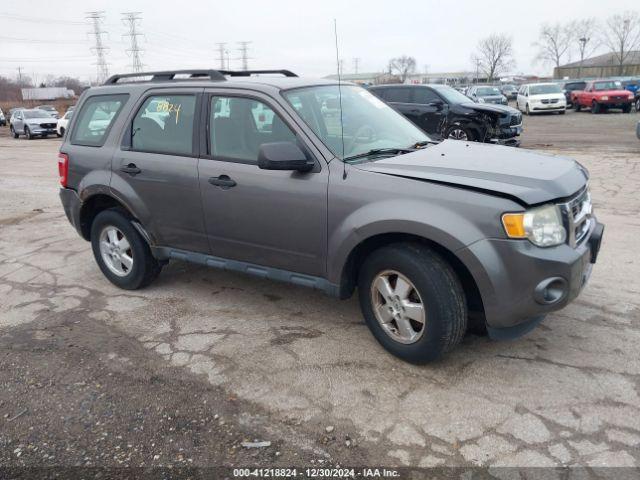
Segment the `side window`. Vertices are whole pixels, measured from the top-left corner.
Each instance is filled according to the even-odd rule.
[[[412,103],[419,104],[423,104],[423,105],[432,103],[441,100],[439,96],[429,88],[415,88],[414,91],[414,95]]]
[[[235,97],[212,97],[210,108],[210,141],[211,155],[215,158],[234,160],[247,163],[257,163],[259,149],[262,144],[274,142],[296,142],[296,136],[276,113],[269,106],[262,102],[254,99]]]
[[[159,95],[149,97],[138,111],[133,121],[132,132],[132,150],[181,155],[190,155],[193,151],[193,136],[195,107],[196,99],[195,95]]]
[[[387,90],[386,100],[390,102],[395,103],[410,103],[411,93],[412,88],[391,88]]]
[[[378,88],[376,89],[370,89],[369,91],[376,96],[381,99],[384,100],[387,98],[386,91],[387,93],[387,89],[382,88]]]
[[[106,139],[106,135],[110,127],[115,120],[129,96],[128,94],[119,94],[117,95],[101,95],[88,98],[84,103],[79,114],[79,118],[75,125],[71,138],[71,144],[99,147],[103,145]]]

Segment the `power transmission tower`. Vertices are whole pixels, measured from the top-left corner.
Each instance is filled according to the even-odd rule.
[[[135,73],[142,72],[143,68],[143,64],[140,57],[142,50],[139,45],[138,38],[144,34],[139,32],[137,28],[142,19],[141,12],[124,12],[122,15],[122,21],[128,28],[128,33],[122,35],[124,36],[128,36],[130,40],[130,48],[126,50],[127,54],[132,57],[132,71]]]
[[[238,50],[239,50],[241,55],[240,59],[242,62],[242,70],[246,71],[247,69],[248,71],[248,61],[251,57],[248,57],[248,45],[253,42],[248,41],[237,42],[240,46]]]
[[[93,29],[88,34],[94,36],[95,43],[91,50],[96,56],[97,76],[98,83],[103,83],[109,75],[108,66],[106,59],[106,52],[110,49],[104,45],[102,36],[108,32],[102,30],[101,24],[104,22],[105,15],[103,11],[94,11],[92,12],[86,12],[86,18]]]
[[[225,65],[226,43],[222,42],[218,43],[216,43],[216,44],[218,48],[218,55],[219,65],[221,70],[225,70]],[[227,64],[227,69],[229,68]]]
[[[353,58],[354,73],[357,74],[359,73],[359,70],[360,58],[355,57],[357,58]]]

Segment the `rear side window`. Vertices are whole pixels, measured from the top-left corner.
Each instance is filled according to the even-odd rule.
[[[376,88],[378,89],[369,89],[370,92],[375,95],[379,98],[386,100],[386,89],[380,88]]]
[[[188,155],[193,154],[193,135],[196,99],[195,95],[160,95],[148,97],[133,120],[132,133],[132,150],[169,154]]]
[[[86,100],[83,105],[71,136],[71,144],[80,145],[100,147],[104,144],[109,130],[128,98],[129,94],[120,94],[116,95],[103,95],[91,97]]]
[[[411,90],[413,89],[407,88],[388,88],[385,97],[387,101],[394,103],[410,103],[411,95]]]

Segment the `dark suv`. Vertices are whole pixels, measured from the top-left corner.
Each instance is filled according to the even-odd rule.
[[[572,107],[572,93],[575,91],[581,91],[585,89],[586,85],[586,81],[578,80],[576,81],[570,81],[565,83],[563,87],[563,92],[566,99],[566,103],[567,107]]]
[[[425,132],[435,138],[444,138],[495,143],[514,146],[520,145],[517,137],[522,133],[522,114],[515,109],[507,106],[482,103],[474,103],[471,99],[454,89],[444,85],[380,85],[371,87],[369,90],[404,115]]]
[[[377,340],[392,353],[413,363],[436,359],[462,340],[469,319],[485,327],[494,339],[519,336],[535,326],[546,314],[564,307],[581,292],[597,256],[603,228],[593,217],[586,170],[573,160],[503,147],[448,140],[437,143],[372,94],[358,86],[323,80],[304,80],[287,71],[238,72],[207,70],[118,75],[82,94],[59,153],[60,195],[67,217],[84,239],[90,240],[97,265],[112,283],[127,290],[148,286],[169,260],[187,261],[319,289],[335,297],[347,298],[357,289],[364,318]]]

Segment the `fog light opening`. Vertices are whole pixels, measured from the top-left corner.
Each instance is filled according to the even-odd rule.
[[[567,281],[560,277],[555,277],[553,278],[549,278],[539,283],[535,290],[534,297],[538,303],[546,305],[551,305],[559,302],[563,300],[567,293]]]

